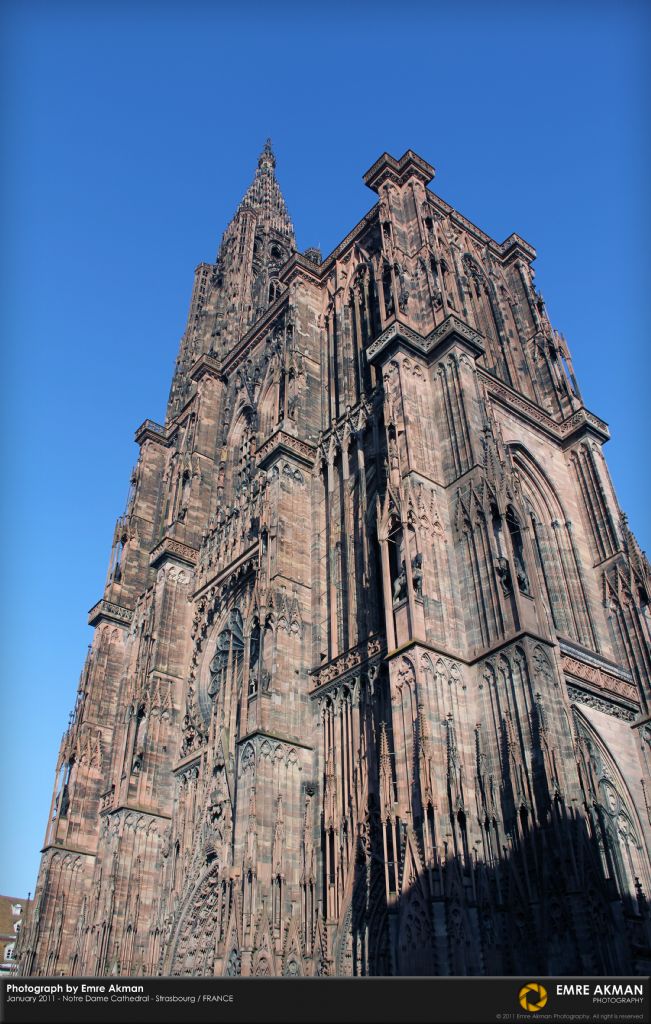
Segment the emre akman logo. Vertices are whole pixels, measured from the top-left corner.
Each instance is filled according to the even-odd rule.
[[[644,983],[614,982],[604,982],[593,984],[586,982],[584,983],[560,983],[556,985],[555,995],[560,996],[592,996],[593,1003],[636,1004],[642,1004],[644,995]]]
[[[545,1007],[548,999],[547,990],[540,983],[529,983],[520,989],[519,996],[519,1002],[521,1007],[525,1010],[532,1013],[537,1012]]]

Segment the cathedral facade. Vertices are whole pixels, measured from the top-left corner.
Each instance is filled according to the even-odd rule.
[[[117,522],[106,585],[88,620],[96,630],[62,747],[31,919],[20,934],[20,971],[28,975],[324,975],[617,974],[649,972],[651,867],[650,571],[616,499],[603,454],[609,428],[584,405],[565,338],[553,328],[533,280],[534,249],[515,233],[498,244],[429,189],[435,170],[415,153],[381,156],[363,178],[378,202],[325,260],[315,248],[299,253],[267,143],[252,182],[223,237],[216,262],[199,264],[163,425],[146,419],[135,434],[140,449],[124,514]]]

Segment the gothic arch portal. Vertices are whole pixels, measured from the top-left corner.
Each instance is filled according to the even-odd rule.
[[[166,975],[175,976],[205,974],[210,975],[214,974],[214,962],[218,913],[217,903],[219,899],[218,868],[215,864],[206,869],[188,894],[183,904],[169,944],[169,954],[163,969]]]
[[[613,881],[624,904],[635,911],[640,887],[647,897],[651,890],[651,866],[643,829],[631,793],[606,744],[595,727],[577,707],[572,706],[580,757],[579,768],[586,806],[591,815],[605,875]]]

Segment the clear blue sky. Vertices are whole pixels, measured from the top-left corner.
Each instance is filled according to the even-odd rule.
[[[196,263],[214,258],[220,235],[251,178],[265,137],[272,135],[280,180],[302,248],[318,243],[327,254],[374,202],[360,177],[381,152],[414,149],[437,167],[435,190],[499,241],[515,230],[538,249],[538,280],[554,323],[569,339],[587,405],[610,424],[614,438],[606,450],[619,497],[644,548],[649,546],[648,422],[649,156],[648,5],[583,3],[457,4],[324,2],[319,13],[286,3],[234,5],[211,3],[5,2],[2,9],[2,222],[2,455],[2,753],[0,892],[23,896],[34,886],[57,756],[90,634],[85,613],[102,593],[114,521],[123,510],[136,453],[132,432],[146,416],[161,420]]]

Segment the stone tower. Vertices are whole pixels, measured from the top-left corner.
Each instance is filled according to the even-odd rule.
[[[498,244],[427,188],[435,170],[416,154],[382,155],[363,178],[379,200],[325,261],[316,249],[299,253],[267,143],[253,180],[224,235],[215,264],[199,264],[163,426],[146,419],[135,435],[140,448],[124,515],[117,522],[105,590],[89,616],[96,630],[61,751],[31,924],[22,931],[20,958],[24,974],[588,974],[650,971],[649,915],[650,571],[615,497],[602,451],[608,427],[584,406],[565,338],[552,327],[533,279],[534,249],[516,234]]]

